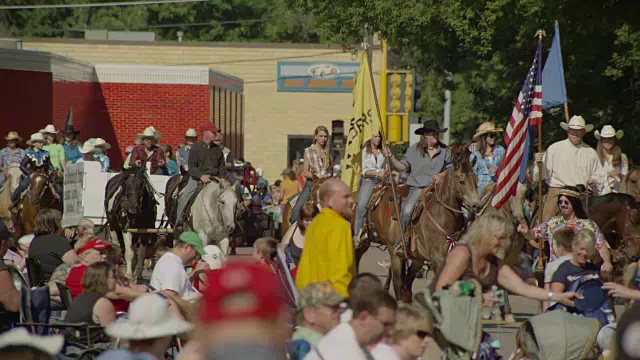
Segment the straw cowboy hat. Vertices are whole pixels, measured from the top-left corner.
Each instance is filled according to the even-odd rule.
[[[153,126],[149,126],[140,134],[137,135],[141,138],[145,138],[152,137],[157,141],[160,141],[162,137],[161,133],[154,128]]]
[[[587,132],[593,131],[594,125],[590,124],[586,124],[586,122],[584,118],[583,117],[574,115],[569,121],[569,123],[561,122],[560,125],[563,130],[573,129],[578,130],[584,129]]]
[[[31,135],[30,139],[25,142],[29,145],[30,145],[35,142],[44,142],[44,137],[42,133],[35,133]]]
[[[495,127],[495,123],[492,121],[487,121],[483,123],[478,127],[478,128],[472,139],[474,141],[476,140],[483,135],[491,133],[498,133],[503,131],[503,128],[497,128]]]
[[[616,137],[616,139],[620,139],[622,138],[624,134],[623,130],[619,130],[617,131],[610,125],[605,125],[602,129],[601,131],[596,130],[594,134],[594,137],[598,140],[602,138],[607,138]]]
[[[55,129],[54,125],[50,124],[43,129],[39,131],[40,133],[47,134],[57,134],[58,131]]]
[[[107,150],[111,148],[111,145],[101,138],[96,138],[94,144],[94,145],[96,148],[100,148],[104,150]]]
[[[4,138],[6,140],[15,140],[22,141],[23,139],[19,136],[18,132],[14,131],[10,131]]]
[[[194,128],[190,128],[186,131],[185,135],[185,139],[187,137],[194,137],[194,138],[198,136],[196,130]]]
[[[128,319],[121,319],[109,325],[105,329],[105,333],[110,336],[126,340],[140,340],[153,339],[180,334],[190,331],[193,326],[189,323],[171,315],[168,311],[168,302],[156,294],[148,294],[138,298],[132,302],[129,308],[129,315]]]
[[[95,152],[97,149],[96,145],[95,144],[95,139],[92,140],[94,141],[88,141],[84,142],[84,143],[80,149],[79,147],[79,151],[84,154]]]

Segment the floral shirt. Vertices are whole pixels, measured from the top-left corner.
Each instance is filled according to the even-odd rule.
[[[25,157],[26,153],[24,149],[18,148],[16,152],[12,151],[10,148],[6,147],[0,151],[0,168],[9,168],[9,165],[13,163],[17,164],[21,164],[24,157]]]
[[[549,261],[553,261],[558,258],[559,249],[553,237],[556,231],[563,228],[570,227],[575,231],[579,231],[583,229],[588,229],[594,233],[596,250],[600,250],[604,246],[608,246],[606,240],[596,224],[592,220],[586,219],[579,219],[574,222],[568,222],[561,216],[556,216],[550,218],[533,229],[535,233],[536,238],[542,239],[550,243],[550,257]]]
[[[96,153],[93,158],[101,164],[102,172],[109,172],[110,170],[110,160],[108,156],[106,154],[102,153]]]
[[[481,199],[484,195],[485,187],[490,184],[496,181],[495,174],[491,174],[489,171],[490,168],[498,168],[505,154],[505,148],[499,145],[495,145],[492,156],[481,156],[479,151],[472,152],[470,156],[470,161],[476,160],[473,170],[478,179],[478,194]]]

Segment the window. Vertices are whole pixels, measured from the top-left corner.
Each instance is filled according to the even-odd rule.
[[[304,155],[304,149],[312,145],[312,136],[298,135],[288,135],[288,162],[285,167],[290,167],[293,160],[298,159],[298,160],[303,159]]]

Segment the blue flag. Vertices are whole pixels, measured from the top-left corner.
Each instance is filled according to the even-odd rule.
[[[561,105],[567,101],[567,96],[564,75],[563,65],[561,51],[559,26],[556,21],[555,28],[555,32],[550,52],[549,52],[542,74],[542,82],[544,85],[542,99],[542,109],[546,109]]]

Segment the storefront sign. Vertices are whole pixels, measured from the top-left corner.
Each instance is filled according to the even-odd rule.
[[[355,76],[358,72],[359,68],[359,63],[344,62],[278,62],[278,74],[277,91],[283,92],[352,92]]]

